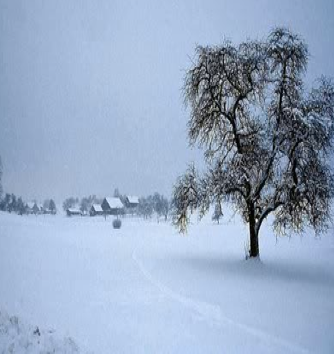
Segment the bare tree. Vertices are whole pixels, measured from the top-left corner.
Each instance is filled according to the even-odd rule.
[[[22,215],[26,213],[26,205],[23,201],[21,197],[19,197],[17,201],[17,211],[19,215]]]
[[[43,207],[44,211],[47,211],[51,208],[49,208],[50,203],[50,199],[45,199],[43,203]]]
[[[79,199],[78,198],[70,197],[66,199],[65,200],[63,203],[63,208],[65,212],[68,208],[76,207],[75,206],[79,203]]]
[[[316,86],[307,94],[302,80],[307,66],[308,52],[306,44],[300,37],[283,28],[273,30],[265,41],[248,41],[236,46],[227,41],[220,46],[212,47],[196,47],[196,58],[192,67],[186,74],[184,90],[185,100],[190,109],[190,118],[188,123],[190,144],[203,148],[208,171],[200,177],[192,165],[174,186],[174,223],[184,232],[190,217],[188,212],[198,208],[202,217],[212,203],[229,202],[241,214],[243,221],[249,225],[250,246],[249,257],[259,257],[258,235],[262,224],[269,214],[274,214],[274,231],[283,233],[289,231],[302,232],[305,225],[311,226],[318,232],[325,231],[330,215],[330,201],[334,194],[333,175],[328,162],[332,147],[334,131],[334,88],[331,81],[323,77],[317,81]]]
[[[151,218],[152,215],[154,210],[154,203],[153,198],[151,195],[146,198],[143,198],[145,197],[139,199],[138,211],[139,215],[143,216],[144,220],[145,219]]]
[[[48,207],[51,213],[52,215],[53,213],[53,215],[57,213],[57,210],[56,205],[53,199],[50,199],[49,206],[50,207]]]
[[[152,197],[151,199],[153,203],[153,208],[157,215],[158,222],[161,216],[164,216],[165,220],[166,221],[168,217],[169,207],[169,203],[167,199],[162,195],[156,192]]]
[[[212,220],[217,222],[218,225],[220,221],[220,220],[223,216],[223,214],[221,204],[220,202],[217,202],[215,206],[214,212],[212,216]]]

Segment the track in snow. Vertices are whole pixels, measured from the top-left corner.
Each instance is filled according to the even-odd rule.
[[[138,257],[136,251],[133,251],[132,258],[145,278],[165,296],[177,302],[197,315],[202,319],[211,325],[218,326],[232,326],[237,328],[268,343],[277,345],[286,351],[287,350],[292,353],[305,354],[310,354],[308,350],[286,340],[250,326],[235,321],[223,315],[220,306],[191,298],[176,292],[163,284],[152,276],[152,275],[144,265],[142,261]]]

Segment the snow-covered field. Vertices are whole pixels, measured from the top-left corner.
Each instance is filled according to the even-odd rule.
[[[0,347],[1,353],[31,354],[40,353],[60,353],[69,354],[80,353],[79,348],[71,337],[58,338],[53,330],[42,331],[38,326],[32,326],[22,322],[17,316],[10,316],[0,311]]]
[[[63,216],[18,216],[0,212],[0,353],[45,353],[52,352],[61,353],[92,352],[100,354],[107,353],[334,353],[334,231],[330,231],[319,240],[310,233],[302,237],[282,238],[276,239],[268,227],[263,228],[260,242],[261,262],[244,260],[245,227],[236,219],[227,224],[229,216],[218,226],[208,219],[192,225],[187,236],[180,236],[169,224],[128,218],[123,220],[122,229],[112,229],[112,218],[67,218]]]

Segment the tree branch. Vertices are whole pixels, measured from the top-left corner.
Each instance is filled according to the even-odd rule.
[[[279,207],[285,204],[282,202],[275,202],[274,204],[267,207],[263,212],[258,220],[256,224],[256,231],[258,232],[264,220],[270,213],[274,211]]]

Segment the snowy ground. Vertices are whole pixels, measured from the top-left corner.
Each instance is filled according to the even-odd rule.
[[[60,353],[69,354],[80,353],[79,348],[71,337],[63,338],[58,338],[54,330],[42,330],[37,326],[33,327],[24,323],[16,316],[9,316],[6,314],[0,312],[0,347],[1,353],[31,354],[44,353]]]
[[[269,228],[263,228],[260,242],[261,262],[244,261],[245,228],[236,220],[228,224],[214,225],[209,219],[191,227],[187,237],[180,236],[169,224],[126,218],[120,230],[113,230],[111,218],[106,221],[102,218],[67,218],[63,216],[18,216],[0,212],[0,353],[6,353],[12,342],[20,349],[20,343],[31,343],[31,353],[59,352],[64,353],[93,352],[98,354],[109,353],[334,353],[334,230],[318,240],[311,233],[301,237],[275,239]],[[35,330],[37,325],[46,347],[37,346]],[[52,351],[49,343],[55,344]]]

